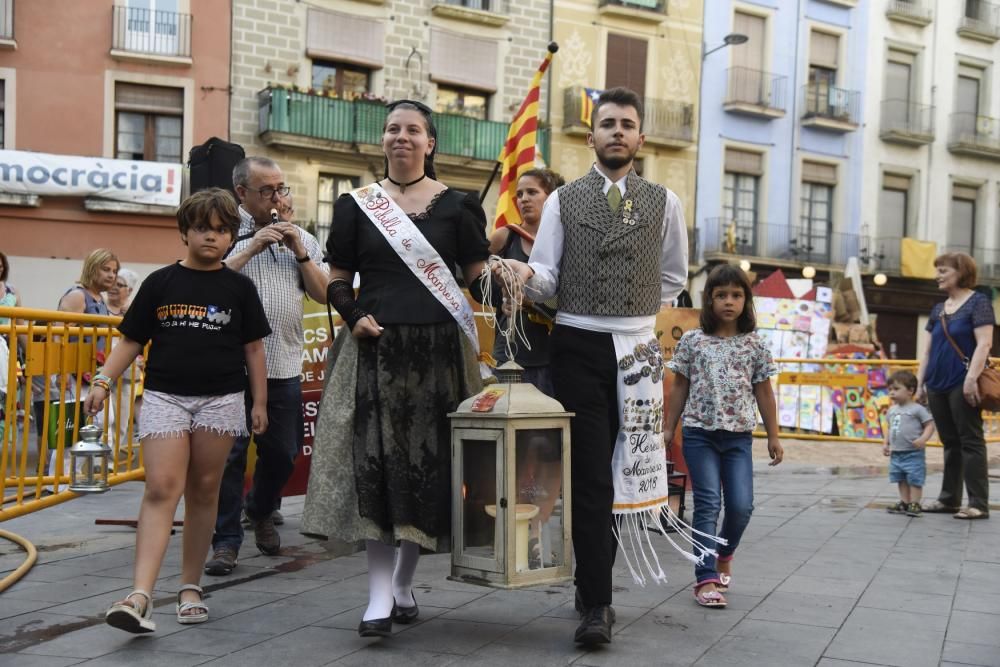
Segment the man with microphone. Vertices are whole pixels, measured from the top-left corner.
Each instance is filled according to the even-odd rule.
[[[329,270],[322,260],[322,249],[316,238],[300,227],[289,222],[292,212],[290,190],[278,165],[267,157],[249,157],[238,163],[233,172],[233,182],[240,204],[241,223],[236,241],[225,261],[226,266],[249,277],[257,287],[272,333],[264,339],[268,382],[268,430],[254,438],[258,455],[252,486],[243,505],[243,489],[249,438],[237,438],[228,460],[221,484],[218,513],[213,541],[214,554],[205,567],[206,574],[227,575],[236,567],[243,536],[240,514],[243,508],[253,528],[257,548],[266,555],[278,555],[281,540],[272,516],[279,504],[282,490],[293,470],[295,458],[303,443],[301,376],[303,344],[303,296],[325,304]]]

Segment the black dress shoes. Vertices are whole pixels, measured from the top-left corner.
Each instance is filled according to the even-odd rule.
[[[358,628],[358,632],[361,637],[387,637],[392,635],[392,618],[383,618],[381,619],[375,619],[361,622]]]
[[[611,643],[611,629],[614,622],[614,614],[610,605],[600,605],[587,610],[582,621],[575,634],[575,642],[587,646]]]
[[[410,624],[417,620],[419,613],[419,608],[415,601],[415,595],[413,595],[414,605],[410,607],[400,607],[394,602],[390,618],[393,622],[401,624]]]

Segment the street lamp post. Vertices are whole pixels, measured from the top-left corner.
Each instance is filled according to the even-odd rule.
[[[699,68],[698,129],[698,146],[696,156],[696,168],[694,190],[694,225],[691,233],[697,234],[699,229],[698,220],[698,200],[699,192],[698,187],[700,172],[700,161],[702,149],[701,138],[702,134],[703,102],[704,61],[708,55],[728,46],[746,43],[749,39],[747,35],[740,33],[729,33],[723,37],[723,43],[707,51],[704,39],[701,44],[701,56]],[[696,244],[696,248],[701,249],[701,244]]]

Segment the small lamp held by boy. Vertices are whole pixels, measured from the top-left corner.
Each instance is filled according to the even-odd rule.
[[[889,396],[893,404],[888,411],[883,454],[890,457],[889,480],[898,484],[900,500],[888,508],[889,513],[904,514],[913,517],[920,516],[922,491],[926,474],[925,447],[935,428],[932,416],[926,408],[913,400],[917,387],[917,380],[914,374],[904,369],[893,373],[888,380]]]

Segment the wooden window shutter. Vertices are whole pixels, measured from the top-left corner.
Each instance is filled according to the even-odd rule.
[[[832,185],[837,185],[837,168],[835,165],[805,161],[802,168],[802,181],[805,182]]]
[[[763,156],[759,153],[737,149],[727,148],[725,152],[724,171],[732,173],[741,173],[759,176],[763,175]]]
[[[883,189],[907,191],[909,190],[911,181],[910,177],[896,174],[885,173],[883,176]]]
[[[115,87],[115,109],[122,111],[130,111],[144,113],[156,113],[178,115],[182,115],[184,110],[184,102],[183,89],[118,82]]]
[[[734,32],[747,35],[748,41],[741,45],[733,45],[732,62],[737,66],[759,71],[764,71],[764,56],[766,19],[761,16],[738,11],[734,15]]]
[[[978,188],[974,186],[963,185],[957,184],[953,184],[953,189],[952,198],[956,199],[976,201],[978,197]]]
[[[641,97],[645,97],[646,68],[648,45],[645,40],[609,33],[607,45],[605,88],[624,87],[631,89]]]
[[[460,86],[491,93],[496,92],[498,49],[498,43],[494,40],[472,37],[432,28],[431,33],[430,62],[430,77],[435,82]]]
[[[308,12],[307,27],[307,42],[306,55],[311,58],[317,58],[349,63],[377,69],[384,67],[384,24],[379,21],[361,17],[309,8]]]
[[[812,31],[810,37],[810,65],[836,70],[838,67],[839,45],[839,37],[831,34],[817,31]]]

